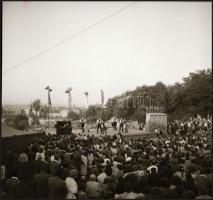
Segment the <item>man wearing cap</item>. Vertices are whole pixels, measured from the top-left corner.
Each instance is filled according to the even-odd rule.
[[[62,174],[62,170],[59,166],[56,171],[56,173],[54,177],[50,177],[48,181],[49,197],[49,199],[65,199],[67,192],[67,188],[64,180],[61,178]]]
[[[87,181],[86,186],[86,192],[88,196],[88,198],[98,198],[99,196],[99,184],[96,180],[96,178],[95,174],[91,174],[89,178],[89,181]]]
[[[47,172],[47,165],[43,164],[40,167],[40,172],[34,175],[33,178],[33,186],[35,194],[35,197],[38,198],[48,198],[48,180],[50,177],[50,176]]]

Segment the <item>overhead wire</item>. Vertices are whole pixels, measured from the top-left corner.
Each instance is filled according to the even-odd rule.
[[[18,68],[22,66],[26,63],[42,55],[55,48],[72,39],[75,38],[85,32],[96,26],[101,23],[102,23],[107,20],[120,13],[125,10],[137,2],[135,1],[134,1],[129,4],[123,7],[118,10],[114,11],[114,12],[98,21],[87,27],[76,33],[61,41],[56,43],[53,45],[38,53],[28,58],[16,65],[4,71],[3,70],[3,74],[5,74]]]

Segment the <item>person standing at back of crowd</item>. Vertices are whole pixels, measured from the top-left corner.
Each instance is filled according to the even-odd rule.
[[[33,178],[33,185],[34,193],[36,198],[48,198],[48,179],[50,178],[50,174],[47,173],[47,165],[44,164],[40,166],[40,172],[34,175]]]
[[[61,178],[62,176],[62,168],[59,167],[61,166],[59,166],[56,171],[55,176],[49,178],[48,181],[49,197],[49,199],[65,199],[65,198],[67,194],[67,189],[65,181]]]
[[[96,123],[97,123],[97,134],[99,130],[99,128],[101,132],[101,120],[99,118]]]
[[[76,179],[78,174],[78,170],[76,169],[71,170],[69,171],[69,175],[65,180],[66,185],[68,192],[66,196],[66,199],[76,199],[76,195],[78,192],[78,185],[75,179]]]
[[[85,123],[84,118],[81,118],[80,120],[82,133],[84,133],[84,129]]]
[[[80,173],[81,176],[87,176],[87,172],[88,162],[87,152],[84,150],[82,152],[81,158]]]
[[[117,122],[115,118],[113,118],[113,120],[112,124],[113,130],[117,130]]]
[[[123,119],[121,117],[120,122],[119,133],[121,130],[123,134]]]
[[[107,127],[105,125],[104,121],[102,119],[101,126],[101,132],[106,134],[107,132]]]
[[[9,198],[15,198],[13,199],[19,198],[20,198],[20,197],[21,181],[19,180],[17,170],[13,170],[12,175],[12,177],[6,180],[6,190]]]
[[[125,119],[123,122],[123,128],[125,133],[128,133],[128,129],[127,124]]]

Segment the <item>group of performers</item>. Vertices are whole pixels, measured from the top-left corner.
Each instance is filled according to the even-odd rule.
[[[119,132],[126,133],[128,132],[127,123],[126,125],[126,120],[121,118],[120,120],[116,120],[114,117],[112,124],[111,122],[111,125],[114,131],[115,130],[119,130]],[[96,130],[98,134],[100,130],[100,133],[105,134],[107,133],[107,128],[104,122],[101,118],[98,118],[96,122]],[[84,133],[86,129],[89,133],[89,129],[87,129],[86,123],[86,119],[82,118],[79,121],[81,125],[81,129],[83,134]]]
[[[114,117],[112,124],[111,124],[113,128],[113,130],[115,130],[119,129],[119,132],[125,133],[123,132],[127,133],[128,132],[127,123],[126,125],[126,120],[122,118],[120,120],[116,120]]]

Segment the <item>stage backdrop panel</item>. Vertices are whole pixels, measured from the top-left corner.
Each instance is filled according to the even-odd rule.
[[[167,132],[167,114],[163,113],[146,113],[146,118],[145,131],[148,132],[154,132],[156,128],[157,129],[161,128],[164,134],[168,133]]]

